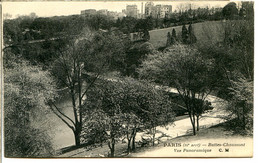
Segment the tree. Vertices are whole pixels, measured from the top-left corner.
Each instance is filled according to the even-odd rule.
[[[128,76],[137,77],[138,75],[136,71],[136,68],[138,68],[142,62],[146,57],[147,54],[150,54],[155,52],[155,50],[152,44],[148,42],[137,42],[133,44],[132,44],[130,48],[128,49],[127,49],[126,53],[127,53],[125,61],[126,67],[122,74]]]
[[[155,87],[144,81],[140,81],[130,78],[120,78],[115,81],[103,80],[98,83],[95,88],[92,88],[92,91],[87,94],[87,98],[89,99],[84,106],[87,111],[85,116],[90,117],[95,115],[99,115],[95,118],[86,118],[96,124],[101,123],[103,124],[97,126],[103,131],[93,135],[99,136],[99,134],[106,138],[110,151],[110,157],[115,157],[115,152],[116,143],[122,136],[126,136],[128,146],[127,147],[127,151],[128,153],[135,150],[135,138],[138,130],[143,130],[145,129],[154,131],[153,136],[155,133],[155,128],[160,125],[165,125],[174,121],[175,115],[171,107],[171,103],[168,99],[168,96],[164,92],[157,89]],[[88,130],[93,131],[91,128],[85,128]]]
[[[165,15],[164,20],[163,18],[163,23],[165,27],[169,27],[170,23],[170,18],[169,20],[168,15]]]
[[[187,41],[189,44],[193,44],[196,43],[197,39],[194,33],[194,31],[191,24],[190,24],[188,28],[188,34],[189,36]]]
[[[171,40],[171,35],[169,31],[167,34],[167,40],[166,45],[167,47],[171,45],[172,41],[171,42],[172,38]]]
[[[153,18],[152,16],[148,16],[145,20],[145,21],[147,28],[145,29],[150,30],[154,29]]]
[[[154,86],[147,84],[146,88],[143,88],[143,92],[139,98],[137,99],[139,112],[137,114],[140,118],[142,122],[144,129],[148,130],[148,131],[152,136],[152,137],[151,141],[153,146],[155,145],[155,134],[157,133],[157,129],[155,129],[159,126],[165,126],[170,124],[174,122],[175,118],[175,114],[172,108],[172,104],[168,97],[165,93],[164,90],[159,90],[154,87]]]
[[[12,17],[12,15],[8,13],[4,13],[3,15],[3,19],[11,19]]]
[[[5,75],[4,80],[5,96],[4,105],[4,133],[5,157],[48,157],[55,153],[51,143],[51,138],[48,132],[51,129],[50,124],[47,119],[48,109],[47,101],[52,99],[56,96],[54,82],[48,71],[43,71],[38,67],[32,66],[26,61],[13,54],[6,50],[4,60],[4,71]],[[35,124],[40,124],[40,126],[36,126]]]
[[[132,151],[136,150],[135,149],[135,140],[137,129],[145,129],[149,130],[153,137],[152,141],[153,145],[155,140],[156,128],[158,126],[164,126],[173,122],[175,118],[175,114],[172,108],[171,101],[166,93],[150,84],[146,81],[138,81],[131,79],[124,80],[124,85],[125,84],[124,88],[126,96],[125,100],[128,100],[127,105],[125,105],[124,110],[127,113],[131,115],[132,113],[132,122],[131,126],[132,130],[131,136],[132,140]]]
[[[120,28],[121,22],[120,18],[117,18],[115,25],[117,28]]]
[[[228,97],[227,101],[229,102],[229,106],[227,108],[228,111],[231,111],[231,115],[235,115],[234,126],[232,126],[233,130],[237,131],[241,133],[251,134],[253,126],[252,127],[253,117],[253,96],[254,64],[254,25],[254,21],[250,17],[254,15],[251,13],[252,15],[243,20],[226,24],[225,29],[228,32],[225,32],[225,39],[223,44],[227,47],[227,52],[232,58],[232,62],[228,66],[223,64],[222,66],[226,75],[226,80],[228,84],[224,87],[228,88],[229,99]],[[230,116],[227,117],[230,118]]]
[[[175,44],[177,40],[176,32],[174,28],[172,30],[171,40],[171,44]]]
[[[229,19],[234,19],[234,17],[238,15],[238,10],[236,6],[236,3],[232,2],[229,3],[223,8],[222,13],[224,17],[224,18]]]
[[[91,121],[100,121],[94,123],[100,123],[99,127],[101,127],[102,132],[95,133],[96,136],[100,136],[104,137],[108,144],[110,151],[109,157],[115,157],[115,152],[116,144],[120,137],[127,133],[128,145],[128,152],[130,152],[130,146],[131,140],[133,136],[131,125],[136,121],[136,116],[132,113],[130,108],[134,108],[134,104],[131,98],[130,99],[126,98],[132,96],[123,88],[127,88],[125,84],[120,82],[114,82],[103,80],[98,85],[96,88],[92,88],[92,91],[87,94],[87,96],[90,100],[86,103],[84,107],[90,114],[85,116],[90,117],[97,113],[102,119],[96,117]],[[86,118],[90,121],[92,119]],[[128,99],[129,102],[125,100]],[[95,101],[94,103],[91,101]]]
[[[183,25],[182,28],[182,41],[185,45],[187,43],[189,35],[188,36],[188,31],[185,25]]]
[[[215,81],[212,80],[212,77],[214,77],[214,73],[211,61],[203,59],[200,54],[196,49],[186,46],[182,45],[175,45],[170,52],[165,53],[161,53],[154,55],[149,55],[146,61],[144,61],[140,69],[139,68],[139,73],[142,78],[150,79],[154,82],[176,88],[183,101],[184,102],[190,118],[193,129],[193,134],[196,135],[195,124],[195,120],[197,112],[196,107],[194,107],[197,98],[204,101],[207,96],[213,89],[215,85]]]
[[[196,99],[194,99],[192,103],[193,103],[194,106],[193,107],[195,108],[195,112],[197,127],[197,131],[199,131],[199,120],[201,116],[205,111],[213,109],[213,106],[212,108],[211,103],[206,100]]]
[[[96,33],[92,31],[83,31],[81,37],[74,40],[68,45],[66,49],[59,54],[59,58],[53,63],[52,69],[52,73],[55,77],[59,86],[67,91],[70,96],[70,98],[72,105],[71,109],[73,113],[73,119],[66,115],[62,112],[62,108],[57,107],[53,101],[50,101],[49,105],[55,114],[73,131],[75,139],[75,145],[79,147],[83,123],[83,111],[82,107],[85,101],[84,98],[86,94],[95,83],[101,74],[107,71],[114,69],[117,64],[120,60],[118,60],[123,54],[122,50],[123,46],[123,42],[119,38],[112,34],[100,33]]]
[[[150,35],[148,30],[146,29],[144,30],[143,39],[145,41],[149,41],[150,39]]]
[[[240,3],[242,3],[242,6],[239,12],[239,16],[240,16],[245,19],[250,20],[248,19],[253,19],[254,17],[254,2],[246,1]]]
[[[229,117],[231,117],[235,114],[235,125],[233,126],[235,131],[237,131],[241,133],[245,132],[247,134],[252,134],[253,122],[253,82],[245,78],[241,77],[236,81],[232,81],[232,87],[229,88],[231,92],[232,96],[233,95],[231,100],[229,101],[229,105],[227,109],[230,113]]]
[[[137,23],[137,19],[136,19],[133,17],[125,16],[127,17],[123,17],[121,21],[121,28],[120,28],[123,33],[127,34],[129,31],[129,33],[134,32],[135,27]]]

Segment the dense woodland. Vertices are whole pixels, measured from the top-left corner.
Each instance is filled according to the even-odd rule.
[[[154,137],[157,126],[163,126],[174,123],[176,116],[187,114],[190,118],[194,136],[200,130],[199,121],[202,114],[213,107],[205,98],[211,94],[223,99],[229,103],[225,109],[230,113],[224,118],[231,121],[230,128],[235,132],[246,135],[253,134],[253,91],[254,69],[254,11],[252,2],[243,2],[238,10],[236,3],[229,3],[222,10],[212,13],[210,8],[184,9],[160,20],[149,17],[145,19],[137,19],[130,17],[125,17],[117,20],[103,15],[98,15],[91,17],[86,17],[79,15],[45,18],[38,17],[33,14],[28,16],[21,16],[15,19],[6,19],[3,24],[4,52],[4,93],[5,157],[50,157],[56,155],[50,140],[49,131],[52,125],[44,118],[53,113],[73,131],[75,140],[74,148],[97,143],[106,143],[110,149],[108,157],[115,157],[115,150],[117,143],[122,137],[126,137],[128,146],[126,150],[129,154],[136,149],[135,135],[140,131],[147,130]],[[224,38],[221,42],[205,45],[197,44],[196,34],[193,29],[196,22],[215,20],[225,20],[223,27]],[[183,25],[181,33],[177,34],[174,28],[167,36],[167,45],[161,50],[155,49],[149,41],[149,30],[173,26]],[[64,99],[65,94],[72,105],[70,109],[73,114],[73,117],[67,115],[65,110],[57,105],[57,101]],[[128,37],[130,32],[141,32],[145,33],[142,40],[133,41]],[[168,92],[162,87],[155,87],[159,85],[177,88],[178,94]],[[36,121],[42,125],[35,126]]]

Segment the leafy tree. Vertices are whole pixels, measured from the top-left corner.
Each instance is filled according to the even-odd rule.
[[[185,44],[187,44],[188,39],[189,35],[188,36],[188,31],[185,25],[183,25],[182,28],[182,42]]]
[[[197,127],[197,131],[199,131],[199,120],[201,116],[205,111],[213,109],[213,106],[212,108],[211,103],[206,100],[197,99],[193,99],[193,107],[194,107],[196,112],[195,112]]]
[[[155,20],[155,28],[159,28],[159,19],[158,16]]]
[[[238,10],[236,6],[236,3],[232,2],[228,3],[223,9],[222,12],[223,16],[227,19],[233,19],[237,14],[238,16]]]
[[[199,52],[195,49],[182,45],[175,45],[170,52],[165,53],[161,53],[154,55],[149,55],[146,61],[144,61],[139,71],[141,77],[149,79],[157,83],[165,85],[176,88],[183,101],[184,102],[190,118],[193,129],[193,134],[196,135],[195,124],[195,118],[197,111],[194,105],[197,99],[204,101],[208,94],[212,91],[215,86],[215,81],[212,80],[212,76],[213,78],[215,73],[214,73],[212,64],[210,60],[206,60],[201,57]]]
[[[175,116],[175,114],[172,108],[172,104],[168,97],[162,90],[158,90],[152,86],[150,86],[143,90],[145,90],[145,96],[141,96],[142,98],[137,98],[139,105],[140,113],[137,114],[140,118],[141,119],[145,129],[148,129],[149,133],[153,134],[152,135],[152,144],[154,147],[155,143],[155,135],[157,132],[156,128],[159,126],[165,126],[174,122]]]
[[[175,44],[177,40],[177,37],[175,29],[173,27],[172,31],[171,40],[171,44]]]
[[[54,102],[50,102],[50,105],[54,113],[73,131],[75,139],[75,145],[79,147],[83,123],[83,111],[82,107],[84,103],[84,97],[86,94],[95,83],[101,74],[114,68],[120,60],[117,60],[123,55],[122,48],[122,41],[116,38],[114,34],[99,33],[95,33],[91,31],[86,30],[78,39],[73,42],[63,51],[59,54],[59,58],[53,63],[52,69],[52,73],[55,77],[59,86],[64,89],[68,92],[71,98],[72,105],[73,119],[66,115],[62,112],[62,108],[57,107]]]
[[[120,18],[118,18],[115,24],[117,28],[118,27],[119,29],[121,22]]]
[[[235,131],[237,131],[241,133],[252,134],[253,122],[253,82],[244,78],[240,78],[236,81],[232,81],[232,87],[229,88],[233,97],[229,102],[229,105],[227,109],[231,114],[228,116],[235,116],[235,125],[233,126]]]
[[[246,78],[251,79],[253,79],[253,71],[254,53],[253,49],[254,45],[254,22],[251,20],[243,20],[245,21],[233,22],[227,23],[224,29],[225,29],[225,35],[224,44],[228,46],[227,48],[230,49],[230,53],[234,58],[234,62],[233,62],[236,69],[239,69],[239,72],[243,74]]]
[[[149,16],[144,19],[137,19],[135,30],[137,31],[142,30],[146,30],[148,31],[153,29],[154,27],[154,19],[150,16]]]
[[[125,63],[126,67],[122,74],[128,76],[137,77],[138,75],[137,71],[136,73],[136,68],[138,68],[142,62],[146,57],[147,54],[150,54],[155,52],[155,50],[152,44],[148,42],[137,42],[133,44],[132,44],[130,48],[126,50],[126,56]]]
[[[87,111],[88,115],[86,113],[86,121],[93,121],[87,123],[98,124],[102,132],[93,132],[97,136],[102,136],[107,141],[110,152],[110,157],[115,157],[115,150],[116,144],[120,137],[121,137],[127,132],[128,133],[129,122],[134,120],[131,114],[127,114],[123,111],[127,104],[125,100],[126,96],[124,88],[122,84],[118,82],[100,81],[100,86],[99,84],[96,88],[92,88],[92,92],[88,94],[89,101],[87,101],[84,107]],[[129,145],[131,140],[129,140],[128,145]],[[99,116],[95,116],[96,113]],[[93,116],[95,118],[89,118]],[[101,119],[98,117],[103,117]],[[124,128],[125,124],[127,126]],[[90,127],[86,128],[89,129]],[[95,101],[95,103],[92,102]],[[131,106],[131,101],[130,104]],[[96,127],[98,126],[93,126]]]
[[[97,126],[102,128],[102,132],[96,132],[95,136],[102,136],[106,138],[110,149],[110,156],[114,158],[116,142],[123,136],[126,136],[128,145],[127,150],[128,153],[135,150],[135,138],[139,129],[146,129],[156,131],[156,126],[169,124],[174,121],[175,115],[171,107],[171,103],[168,99],[168,96],[163,92],[157,89],[144,81],[140,81],[130,78],[124,78],[117,81],[99,81],[95,88],[92,88],[87,97],[89,99],[84,107],[87,111],[85,116],[90,117],[94,116],[97,118],[86,118],[89,123],[98,124],[103,124]],[[85,129],[89,130],[89,127]]]
[[[144,30],[143,40],[145,41],[149,41],[150,39],[150,35],[148,30]]]
[[[120,29],[123,33],[127,34],[129,31],[129,33],[134,32],[134,31],[137,21],[138,20],[132,17],[126,16],[127,17],[123,17],[121,21]]]
[[[254,2],[250,1],[252,2],[248,1],[249,2],[245,1],[240,3],[242,3],[242,6],[239,12],[239,16],[240,16],[245,19],[250,20],[248,19],[253,19],[254,17]]]
[[[168,32],[167,35],[167,40],[166,45],[167,47],[171,45],[172,43],[171,39],[172,41],[170,32]]]
[[[48,72],[42,70],[38,67],[32,66],[26,61],[7,51],[4,58],[4,71],[5,75],[4,80],[5,96],[4,105],[4,143],[5,147],[4,149],[6,157],[42,157],[51,156],[54,152],[51,142],[51,138],[47,131],[50,130],[50,124],[46,120],[48,109],[47,101],[53,99],[55,95],[55,88],[53,85],[53,80]],[[34,124],[41,124],[40,127]]]
[[[235,115],[233,130],[237,131],[240,133],[252,133],[253,111],[253,96],[254,62],[254,21],[249,18],[240,21],[232,22],[227,23],[225,27],[225,37],[224,44],[227,48],[227,52],[233,59],[229,66],[225,65],[222,65],[224,68],[226,76],[226,80],[229,84],[225,86],[228,88],[229,98],[227,99],[229,103],[228,111],[231,111],[231,115]]]
[[[145,21],[147,25],[147,29],[150,30],[154,29],[153,20],[154,19],[150,16],[148,16],[145,20]]]
[[[173,122],[175,118],[175,114],[172,108],[171,102],[167,94],[161,90],[157,89],[153,86],[145,81],[136,81],[132,79],[125,79],[124,82],[124,87],[127,103],[124,108],[125,113],[132,115],[132,122],[131,126],[132,130],[131,136],[132,140],[132,151],[136,150],[135,149],[135,139],[138,128],[147,129],[152,131],[153,138],[152,142],[154,146],[156,127],[159,126],[163,126],[169,124]]]
[[[194,31],[191,24],[190,24],[188,28],[188,32],[189,36],[187,41],[189,44],[193,44],[196,43],[197,39],[194,33]]]
[[[167,15],[166,14],[163,20],[163,23],[165,27],[169,27],[170,23],[170,21]]]

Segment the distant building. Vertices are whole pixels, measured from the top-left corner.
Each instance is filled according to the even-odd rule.
[[[103,10],[99,10],[98,9],[97,14],[105,15],[108,15],[108,10],[106,9],[101,9]]]
[[[127,15],[121,12],[108,11],[107,9],[104,9],[96,11],[95,9],[86,9],[88,10],[83,10],[81,11],[81,15],[86,16],[100,15],[104,15],[109,16],[115,19],[121,18]]]
[[[83,10],[81,11],[81,15],[88,16],[94,15],[98,12],[94,9],[86,9],[88,10]]]
[[[128,16],[135,17],[133,18],[138,18],[138,12],[139,12],[137,8],[137,5],[127,5],[126,7],[125,14]]]
[[[154,11],[154,3],[152,2],[147,2],[145,5],[145,17],[152,16],[152,15]]]
[[[171,12],[172,14],[172,6],[170,5],[159,5],[161,4],[154,6],[153,2],[147,2],[145,5],[145,17],[151,16],[155,18],[161,18],[168,17]]]
[[[170,5],[161,5],[160,8],[160,16],[159,17],[161,18],[168,17],[171,12],[172,14],[172,6]]]
[[[115,19],[121,18],[126,16],[126,14],[121,12],[108,11],[107,14],[109,16],[113,17]]]

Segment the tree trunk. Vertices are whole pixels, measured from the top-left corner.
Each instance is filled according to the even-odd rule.
[[[110,150],[110,156],[108,157],[114,157],[115,155],[115,141],[114,137],[111,137],[111,142],[108,142],[108,146]]]
[[[245,108],[244,107],[246,106],[243,106],[242,110],[243,108],[242,118],[243,124],[243,128],[245,131],[246,127],[246,120],[245,116],[246,112],[245,114]]]
[[[131,139],[128,139],[127,154],[128,152],[128,155],[131,151]]]
[[[115,140],[116,139],[112,138],[112,142],[111,153],[111,157],[114,157],[115,155]]]
[[[80,133],[77,129],[77,127],[75,131],[74,131],[75,145],[78,146],[80,145]]]
[[[115,143],[112,141],[111,156],[112,157],[116,156],[115,155],[114,151],[115,153]]]
[[[155,126],[152,130],[153,137],[152,140],[152,144],[154,147],[155,143],[155,136],[156,132],[156,128]]]
[[[132,135],[128,135],[131,133],[127,132],[127,142],[128,140],[127,145],[127,153],[129,154],[131,151],[131,145]]]
[[[192,122],[193,126],[193,135],[196,135],[196,126],[195,113],[193,111],[193,124]]]
[[[135,129],[134,127],[133,131],[132,135],[133,133],[132,138],[132,151],[135,151],[136,146],[135,148],[135,143],[136,131],[136,127]]]
[[[197,135],[196,134],[195,122],[194,115],[193,117],[190,111],[189,114],[189,115],[192,126],[193,130],[193,135]]]
[[[199,131],[199,116],[197,114],[197,131]]]

